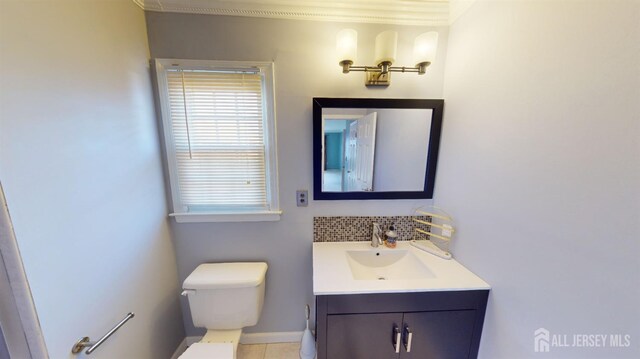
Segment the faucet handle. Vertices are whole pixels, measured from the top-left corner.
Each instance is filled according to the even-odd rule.
[[[372,224],[373,226],[371,239],[371,243],[372,247],[379,247],[377,246],[383,243],[382,238],[382,230],[378,222],[373,222]]]

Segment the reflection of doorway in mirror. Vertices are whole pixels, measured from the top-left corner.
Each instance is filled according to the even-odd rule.
[[[360,115],[337,114],[324,117],[323,126],[323,143],[322,170],[323,168],[322,185],[323,191],[332,192],[350,192],[373,191],[374,161],[377,121],[377,112]]]
[[[343,154],[344,150],[343,145],[344,130],[340,132],[331,132],[325,134],[325,150],[324,189],[328,191],[341,191],[342,187],[342,182]]]
[[[322,184],[323,191],[332,192],[342,192],[344,189],[344,175],[346,163],[345,160],[345,148],[347,137],[347,130],[349,127],[349,123],[354,120],[345,119],[345,116],[335,116],[338,118],[325,118],[323,125],[324,129],[323,144],[323,186]]]

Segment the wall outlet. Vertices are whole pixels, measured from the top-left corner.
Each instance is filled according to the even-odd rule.
[[[300,207],[307,207],[308,205],[308,190],[297,190],[296,193],[296,198],[297,206]]]

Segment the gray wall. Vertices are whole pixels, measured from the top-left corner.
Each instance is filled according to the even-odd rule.
[[[4,258],[5,254],[4,251],[0,251],[0,359],[10,358],[10,353],[15,357],[27,357],[32,356],[30,352],[24,328],[23,327],[10,281]],[[2,193],[0,193],[0,223],[0,235],[5,235],[3,228],[4,227],[2,211],[7,211],[3,204]],[[11,344],[10,351],[7,342]],[[0,238],[5,241],[5,238]]]
[[[0,330],[0,359],[6,359],[10,358],[9,355],[8,349],[6,345],[4,336],[1,329]]]
[[[374,191],[420,191],[424,186],[430,129],[432,110],[418,109],[377,109],[368,112],[377,112],[377,122],[375,150],[374,177]]]
[[[299,331],[304,328],[304,304],[313,303],[311,250],[312,242],[312,219],[314,215],[359,215],[411,214],[413,208],[430,201],[312,201],[308,208],[296,208],[295,203],[295,189],[312,189],[312,119],[311,106],[313,97],[381,97],[404,98],[441,98],[447,35],[447,29],[441,29],[438,57],[425,76],[410,74],[393,74],[391,87],[384,89],[366,89],[362,73],[342,74],[335,55],[335,35],[341,28],[352,27],[359,32],[358,63],[369,64],[373,61],[373,48],[375,37],[379,32],[393,28],[399,31],[398,64],[410,64],[414,37],[430,28],[337,23],[146,12],[151,57],[168,58],[275,61],[276,107],[280,195],[284,213],[280,222],[262,223],[232,223],[172,224],[177,253],[179,276],[182,281],[199,263],[216,261],[264,260],[269,263],[265,305],[260,323],[246,332],[272,332]],[[187,303],[182,300],[187,335],[195,335],[203,333],[192,326]]]
[[[451,27],[444,96],[447,101],[435,199],[437,205],[446,209],[455,217],[458,229],[452,252],[461,262],[492,285],[479,357],[497,359],[550,357],[557,358],[640,358],[640,259],[640,141],[640,1],[479,1]],[[570,345],[574,334],[631,334],[631,348],[552,348],[549,354],[534,353],[533,332],[542,326],[555,334],[567,334]]]
[[[148,65],[148,49],[143,12],[130,0],[109,1],[0,1],[0,175],[50,358],[68,358],[73,343],[80,337],[87,335],[95,339],[132,311],[137,315],[94,353],[91,358],[169,358],[185,335],[178,301],[179,291],[174,249],[167,224],[162,169]]]

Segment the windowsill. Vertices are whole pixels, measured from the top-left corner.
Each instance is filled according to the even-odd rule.
[[[178,223],[194,223],[217,222],[256,222],[279,221],[282,211],[265,211],[263,212],[234,212],[226,213],[204,212],[178,213],[173,213],[169,214],[170,217],[174,217]]]

